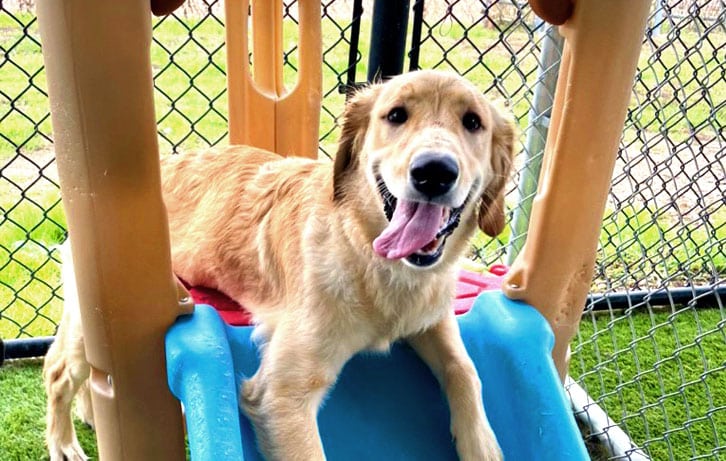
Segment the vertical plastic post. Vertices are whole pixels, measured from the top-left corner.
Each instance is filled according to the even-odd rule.
[[[164,334],[179,313],[179,298],[171,270],[166,213],[162,202],[150,56],[151,24],[149,0],[114,1],[42,0],[37,6],[49,91],[56,153],[64,205],[66,210],[79,291],[85,347],[91,367],[91,391],[101,460],[155,460],[184,459],[184,440],[180,406],[168,390],[165,374]]]
[[[282,47],[283,33],[283,5],[281,1],[257,0],[252,2],[252,28],[253,44],[252,63],[253,79],[259,89],[265,93],[276,95],[284,94],[285,90],[282,72],[284,51]]]
[[[321,19],[321,2],[317,0],[299,0],[299,64],[296,84],[291,90],[279,95],[276,114],[276,153],[283,155],[295,155],[317,159],[320,124],[320,114],[322,98],[322,42]],[[282,56],[280,56],[278,73],[282,76]]]
[[[297,82],[291,90],[286,89],[283,82],[282,21],[283,17],[281,0],[257,0],[252,3],[253,29],[253,69],[249,63],[248,16],[250,0],[225,1],[226,25],[230,144],[250,144],[283,155],[295,155],[317,158],[320,107],[322,94],[322,41],[320,11],[320,2],[316,0],[302,0],[298,2],[299,16],[299,66]]]
[[[556,338],[553,356],[561,377],[566,376],[568,364],[568,344],[577,329],[591,281],[603,213],[641,46],[644,28],[651,2],[647,0],[576,0],[573,15],[560,28],[565,44],[537,196],[534,200],[527,241],[505,280],[503,288],[509,298],[522,300],[539,309],[552,325]]]

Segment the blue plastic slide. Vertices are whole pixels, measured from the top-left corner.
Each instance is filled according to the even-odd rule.
[[[465,344],[482,380],[486,412],[507,461],[576,461],[589,459],[550,354],[554,338],[548,323],[535,309],[523,303],[507,299],[500,291],[481,293],[468,313],[458,317]],[[328,461],[426,461],[457,460],[449,429],[449,414],[445,399],[433,375],[406,344],[395,344],[389,354],[362,353],[350,360],[319,412],[318,423]],[[232,327],[225,324],[211,306],[198,305],[192,315],[183,316],[169,329],[166,339],[169,388],[184,405],[191,457],[193,461],[261,460],[250,424],[238,406],[238,392],[241,381],[254,373],[259,363],[255,345],[250,339],[252,327]]]

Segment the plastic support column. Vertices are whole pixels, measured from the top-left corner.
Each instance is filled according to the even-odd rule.
[[[561,377],[565,377],[568,366],[568,343],[576,332],[590,286],[602,219],[641,45],[647,16],[651,2],[646,0],[576,0],[572,16],[559,28],[565,44],[538,190],[533,205],[526,244],[512,266],[503,286],[504,292],[513,299],[522,300],[538,309],[549,321],[555,333],[556,339],[553,356]]]
[[[317,158],[318,152],[319,121],[322,92],[322,46],[320,1],[314,0],[302,0],[298,2],[299,14],[299,67],[296,84],[290,89],[285,87],[283,81],[283,53],[282,49],[283,27],[283,13],[281,0],[258,0],[252,2],[252,25],[253,67],[249,63],[248,13],[250,5],[250,0],[225,1],[230,143],[251,145],[286,156],[292,155]]]
[[[184,459],[184,440],[180,406],[168,390],[165,373],[164,334],[180,312],[178,291],[171,271],[166,212],[162,202],[150,56],[151,14],[148,0],[113,1],[45,0],[36,4],[47,74],[58,171],[73,251],[73,259],[78,285],[86,353],[91,366],[90,385],[101,460],[163,460]]]

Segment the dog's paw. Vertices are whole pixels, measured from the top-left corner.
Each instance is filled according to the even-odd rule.
[[[68,444],[64,444],[53,442],[49,442],[49,449],[50,461],[86,461],[89,459],[76,439],[74,441]]]

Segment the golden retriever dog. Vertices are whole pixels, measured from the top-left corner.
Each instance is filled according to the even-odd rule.
[[[256,148],[237,146],[166,158],[162,167],[164,197],[169,213],[173,269],[178,276],[192,284],[216,288],[252,311],[262,349],[261,367],[241,388],[240,404],[253,423],[261,452],[270,460],[324,461],[325,457],[315,418],[322,400],[350,356],[364,350],[387,350],[393,341],[406,340],[434,372],[445,393],[451,410],[451,430],[459,457],[465,461],[500,460],[500,450],[484,412],[480,380],[462,342],[451,305],[457,278],[457,262],[465,253],[477,225],[487,234],[495,237],[504,227],[503,194],[512,159],[514,136],[512,123],[492,106],[473,85],[457,75],[433,71],[417,71],[359,91],[347,104],[339,147],[334,162],[282,157]],[[48,443],[52,459],[84,458],[70,423],[70,402],[88,375],[75,299],[70,288],[67,310],[45,364],[45,382],[48,395]],[[89,399],[84,395],[78,408],[84,420],[91,422]]]

